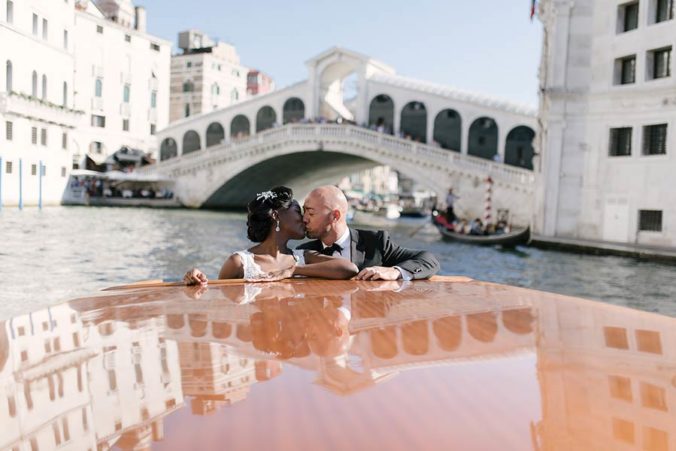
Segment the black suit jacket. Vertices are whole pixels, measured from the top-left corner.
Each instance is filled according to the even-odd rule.
[[[370,231],[350,228],[351,244],[351,261],[361,270],[366,267],[377,266],[393,267],[397,266],[411,273],[414,279],[423,279],[428,278],[437,273],[440,268],[439,262],[432,253],[404,248],[399,246],[391,240],[388,231]],[[324,248],[320,240],[314,240],[299,245],[297,249],[320,251]]]

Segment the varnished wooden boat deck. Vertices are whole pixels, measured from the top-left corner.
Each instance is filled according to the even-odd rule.
[[[472,280],[464,277],[436,277],[432,281],[360,282],[305,279],[253,284],[240,281],[213,282],[208,288],[172,286],[151,281],[132,287],[122,287],[0,322],[0,449],[108,449],[195,449],[370,450],[374,449],[545,450],[676,449],[676,319],[570,297]]]

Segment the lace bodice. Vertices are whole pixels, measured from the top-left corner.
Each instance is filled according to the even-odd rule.
[[[263,279],[267,278],[267,275],[255,261],[254,254],[247,250],[236,251],[235,254],[239,255],[243,265],[243,278],[248,280],[259,279]],[[294,257],[298,265],[304,265],[304,251],[294,251]]]
[[[235,252],[235,254],[239,255],[242,261],[243,267],[243,279],[258,279],[265,278],[266,273],[262,271],[261,267],[255,262],[254,258],[254,254],[247,250],[244,250]]]

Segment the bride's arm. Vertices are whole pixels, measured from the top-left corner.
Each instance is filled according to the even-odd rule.
[[[305,261],[305,265],[297,265],[294,271],[294,275],[300,275],[310,277],[314,277],[330,279],[348,279],[359,273],[357,266],[346,259],[322,255],[313,251],[306,251],[304,255]]]
[[[243,266],[241,258],[238,254],[232,254],[224,263],[221,268],[219,274],[218,279],[232,279],[243,278]]]

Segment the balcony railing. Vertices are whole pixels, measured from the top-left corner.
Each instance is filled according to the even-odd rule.
[[[51,123],[70,128],[74,128],[84,113],[84,111],[71,109],[65,106],[56,104],[22,93],[13,92],[9,93],[4,92],[0,94],[0,113],[11,114],[34,120]]]

